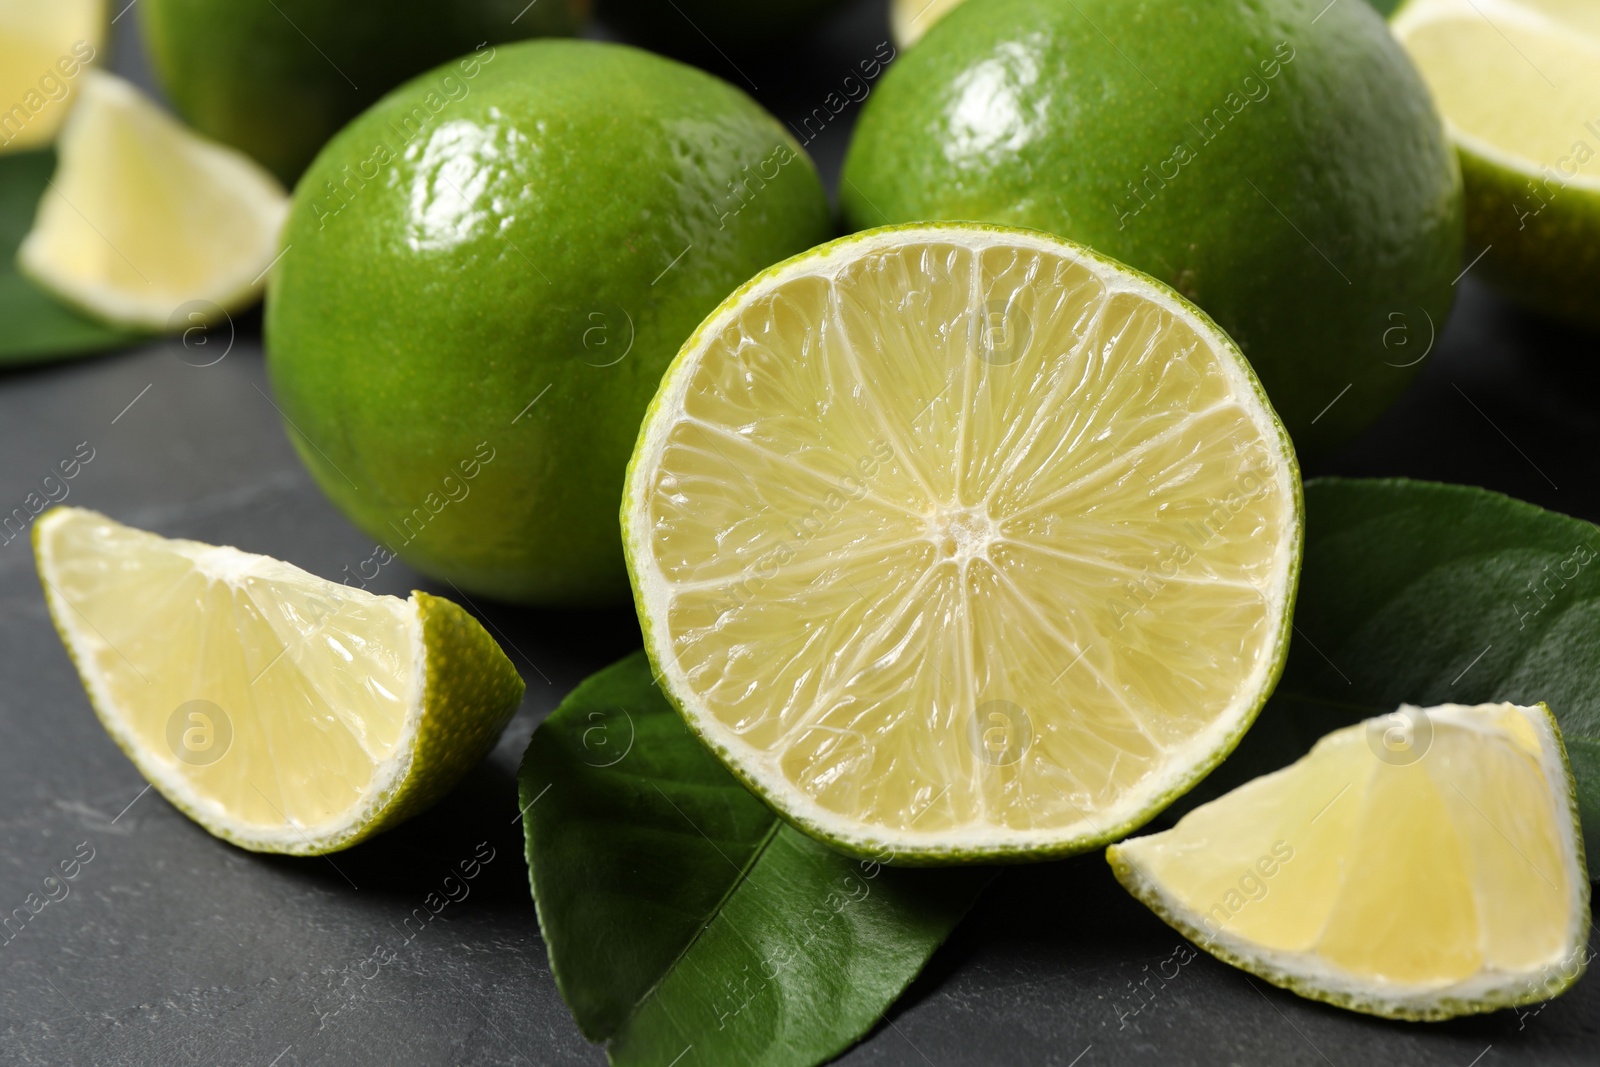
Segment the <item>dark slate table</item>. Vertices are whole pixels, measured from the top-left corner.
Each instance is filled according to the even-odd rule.
[[[66,897],[48,905],[0,948],[0,1064],[15,1065],[603,1064],[604,1054],[579,1036],[552,982],[527,890],[513,772],[532,729],[582,677],[638,646],[632,613],[568,614],[475,603],[529,683],[524,704],[492,756],[445,802],[408,825],[329,860],[255,856],[211,838],[151,790],[100,729],[48,620],[26,543],[0,544],[0,912],[21,906],[58,861],[93,850]],[[1501,1067],[1600,1063],[1600,977],[1543,1007],[1436,1025],[1392,1024],[1298,999],[1201,954],[1183,964],[1182,939],[1120,889],[1100,856],[1006,871],[881,1027],[841,1062],[932,1067],[997,1063],[1097,1067],[1111,1064]],[[7,511],[83,441],[95,451],[68,498],[141,527],[271,554],[328,577],[366,558],[371,544],[323,499],[293,455],[267,393],[256,314],[239,321],[227,356],[210,366],[172,341],[96,359],[0,375],[0,502]],[[1589,520],[1599,519],[1600,343],[1517,314],[1467,275],[1455,313],[1411,392],[1376,427],[1316,474],[1406,475],[1483,485]],[[706,63],[796,125],[888,36],[879,4],[864,0],[771,63]],[[470,892],[408,943],[400,925],[457,862],[493,852]],[[809,146],[832,181],[856,108],[852,104]],[[118,22],[118,68],[146,82],[132,17]],[[374,584],[381,593],[435,586],[395,563]],[[369,962],[379,948],[396,956],[381,968]]]

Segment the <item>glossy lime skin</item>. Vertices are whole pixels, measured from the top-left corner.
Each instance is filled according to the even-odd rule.
[[[1166,282],[1206,311],[1241,345],[1304,457],[1323,455],[1367,426],[1412,380],[1450,308],[1464,238],[1460,171],[1423,83],[1377,14],[1365,4],[1302,0],[973,0],[955,9],[889,70],[866,104],[845,165],[840,201],[848,223],[857,228],[911,220],[968,219],[1044,229],[1082,242]]]
[[[598,0],[599,18],[645,45],[667,44],[680,48],[739,49],[803,31],[840,6],[843,0],[672,0]]]
[[[482,46],[530,37],[576,33],[591,0],[542,0],[521,14],[527,0],[221,0],[142,0],[138,8],[152,63],[164,91],[176,110],[199,131],[247,152],[291,186],[324,143],[349,120],[405,79]]]
[[[319,156],[296,191],[284,239],[287,250],[269,282],[265,327],[270,375],[290,438],[321,487],[365,531],[418,569],[473,593],[529,603],[584,605],[627,598],[628,588],[616,519],[626,461],[664,368],[703,317],[748,276],[830,236],[829,206],[813,165],[781,125],[739,90],[693,68],[628,47],[579,41],[534,41],[503,47],[495,53],[435,70],[398,89],[340,133]]]

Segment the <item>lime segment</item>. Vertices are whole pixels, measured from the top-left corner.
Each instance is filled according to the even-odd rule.
[[[1457,137],[1479,151],[1506,154],[1530,169],[1550,168],[1560,179],[1586,182],[1600,191],[1600,133],[1586,127],[1600,122],[1600,13],[1593,5],[1549,0],[1416,0],[1396,18],[1396,30],[1426,78],[1438,104]],[[1587,153],[1577,146],[1587,133],[1590,144]]]
[[[406,601],[330,583],[277,560],[229,548],[161,538],[79,508],[56,508],[37,521],[34,541],[48,606],[105,728],[145,775],[169,800],[216,835],[253,850],[305,854],[341,849],[395,823],[441,796],[493,743],[521,699],[522,683],[494,642],[455,604],[418,592]]]
[[[1392,27],[1429,85],[1460,155],[1466,195],[1469,254],[1481,257],[1473,272],[1531,309],[1593,329],[1600,328],[1600,304],[1593,295],[1600,282],[1600,7],[1584,0],[1413,0],[1398,10]]]
[[[1546,706],[1491,705],[1400,709],[1398,713],[1330,733],[1304,759],[1192,811],[1172,830],[1113,845],[1107,855],[1120,881],[1159,915],[1216,956],[1303,995],[1367,1013],[1406,1019],[1438,1019],[1548,999],[1574,982],[1585,966],[1589,892],[1571,778],[1555,722]]]
[[[57,172],[41,203],[34,227],[18,250],[19,267],[43,287],[91,317],[122,327],[158,331],[211,323],[259,298],[267,269],[278,254],[277,238],[288,207],[287,195],[273,178],[239,152],[203,139],[184,128],[123,79],[91,69],[82,75],[81,96],[59,138]]]

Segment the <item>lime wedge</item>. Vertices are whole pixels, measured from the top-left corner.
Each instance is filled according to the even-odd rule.
[[[1583,971],[1588,955],[1589,895],[1574,786],[1556,724],[1547,706],[1486,705],[1410,708],[1329,734],[1302,760],[1193,810],[1171,830],[1113,845],[1106,854],[1120,882],[1164,919],[1215,956],[1304,996],[1384,1017],[1432,1020],[1545,1000],[1569,987]]]
[[[521,700],[523,683],[493,640],[458,605],[417,591],[406,601],[331,583],[269,557],[141,532],[84,509],[59,506],[35,523],[35,552],[49,610],[105,729],[162,795],[215,835],[254,851],[313,854],[344,848],[401,821],[437,800],[490,749]]]
[[[37,283],[87,315],[116,326],[157,331],[208,324],[250,304],[260,295],[266,271],[278,253],[277,239],[289,202],[274,178],[242,154],[190,132],[144,97],[131,83],[91,69],[82,75],[79,101],[59,137],[57,172],[44,196],[34,226],[18,250],[18,266]]]
[[[1600,301],[1594,297],[1600,282],[1600,6],[1589,0],[1413,0],[1396,13],[1392,27],[1428,83],[1460,155],[1466,194],[1469,256],[1484,252],[1474,271],[1529,307],[1583,325],[1600,328]]]
[[[19,151],[45,146],[54,138],[73,102],[87,66],[101,57],[108,25],[104,0],[0,0],[0,110],[0,152]]]
[[[623,534],[649,654],[689,724],[746,784],[802,828],[845,850],[924,862],[1071,853],[1111,840],[1148,819],[1232,749],[1282,669],[1301,542],[1300,486],[1290,443],[1241,354],[1203,314],[1157,282],[1075,245],[1043,234],[966,223],[870,230],[820,247],[768,270],[733,294],[692,336],[669,369],[641,430],[623,496]]]

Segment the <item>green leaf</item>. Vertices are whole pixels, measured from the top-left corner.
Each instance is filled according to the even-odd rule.
[[[585,1036],[606,1042],[614,1064],[809,1065],[828,1061],[872,1028],[962,918],[993,873],[987,868],[899,869],[836,854],[782,822],[733,778],[695,738],[655,685],[642,651],[585,680],[534,733],[519,775],[533,893],[556,982]]]
[[[41,198],[55,167],[55,154],[48,150],[0,155],[0,366],[64,358],[123,346],[144,336],[101,326],[64,307],[16,270],[16,249],[31,228]]]
[[[1418,481],[1327,478],[1306,484],[1307,533],[1291,654],[1275,694],[1239,749],[1181,805],[1185,809],[1302,756],[1325,732],[1411,704],[1547,701],[1559,720],[1577,785],[1588,855],[1600,856],[1600,528],[1486,490]]]

